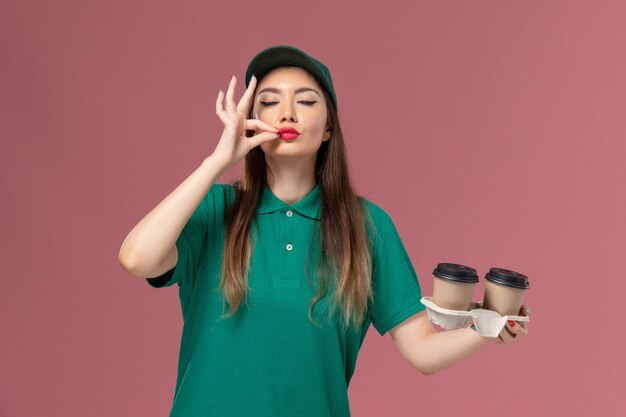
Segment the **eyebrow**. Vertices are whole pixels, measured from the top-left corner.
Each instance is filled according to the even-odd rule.
[[[318,94],[319,96],[319,92],[317,90],[307,87],[302,87],[295,90],[295,94],[296,94],[307,91],[312,91]],[[271,87],[267,87],[269,88],[265,88],[258,92],[258,94],[265,92],[280,93],[279,89]]]

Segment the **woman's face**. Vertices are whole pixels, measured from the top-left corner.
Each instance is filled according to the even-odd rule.
[[[252,110],[253,117],[279,129],[283,127],[293,127],[300,133],[294,140],[286,141],[279,138],[272,141],[264,142],[260,146],[266,155],[275,157],[286,156],[305,156],[316,155],[321,143],[329,139],[331,133],[327,128],[327,108],[321,88],[317,84],[315,78],[302,68],[291,66],[275,68],[266,74],[257,85]]]

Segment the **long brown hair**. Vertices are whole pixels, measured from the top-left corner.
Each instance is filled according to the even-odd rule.
[[[321,232],[321,260],[316,266],[319,291],[312,300],[308,312],[309,319],[317,326],[311,315],[311,310],[327,291],[333,291],[327,316],[332,317],[338,305],[342,307],[341,324],[344,331],[352,321],[355,331],[361,325],[367,313],[369,302],[373,299],[371,246],[372,242],[367,230],[366,220],[373,226],[368,210],[364,209],[364,198],[355,194],[350,179],[343,136],[337,112],[327,92],[321,87],[327,107],[327,119],[331,133],[330,139],[322,142],[316,157],[315,178],[319,186],[321,199],[320,220],[316,226],[316,236]],[[243,159],[241,177],[231,182],[236,191],[234,202],[226,210],[224,252],[221,281],[219,287],[223,292],[223,307],[228,303],[231,310],[221,318],[233,316],[247,296],[251,256],[253,248],[250,236],[255,213],[264,187],[267,183],[268,170],[263,150],[257,145]],[[247,117],[252,119],[252,107]],[[306,259],[310,259],[310,249]],[[307,271],[307,279],[311,282]]]

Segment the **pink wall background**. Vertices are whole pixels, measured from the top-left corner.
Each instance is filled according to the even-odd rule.
[[[437,262],[458,262],[476,267],[482,277],[474,299],[480,299],[489,266],[501,266],[528,274],[532,287],[525,302],[532,308],[529,337],[513,345],[488,345],[464,362],[426,378],[410,367],[401,357],[389,335],[382,338],[370,327],[349,392],[354,417],[393,416],[626,416],[623,307],[626,284],[623,276],[626,223],[625,164],[626,58],[623,2],[524,1],[388,2],[384,4],[315,2],[307,6],[282,2],[166,2],[132,1],[5,2],[0,13],[0,64],[2,284],[0,295],[0,416],[165,416],[171,409],[182,323],[176,288],[157,290],[122,271],[116,256],[130,229],[193,171],[214,148],[222,131],[214,107],[218,89],[226,89],[232,72],[240,79],[236,97],[241,97],[245,67],[255,53],[273,44],[293,44],[326,62],[333,74],[356,190],[390,212],[417,270],[424,295],[432,294],[432,271]],[[219,180],[224,183],[238,173],[234,169]],[[294,24],[280,23],[284,17],[295,18]]]

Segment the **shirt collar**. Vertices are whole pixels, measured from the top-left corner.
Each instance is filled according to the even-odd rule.
[[[319,211],[321,203],[321,199],[319,187],[319,183],[316,184],[313,189],[299,201],[292,205],[287,204],[274,195],[267,184],[264,186],[256,212],[260,214],[269,213],[285,208],[290,208],[301,214],[313,219],[320,220]]]

